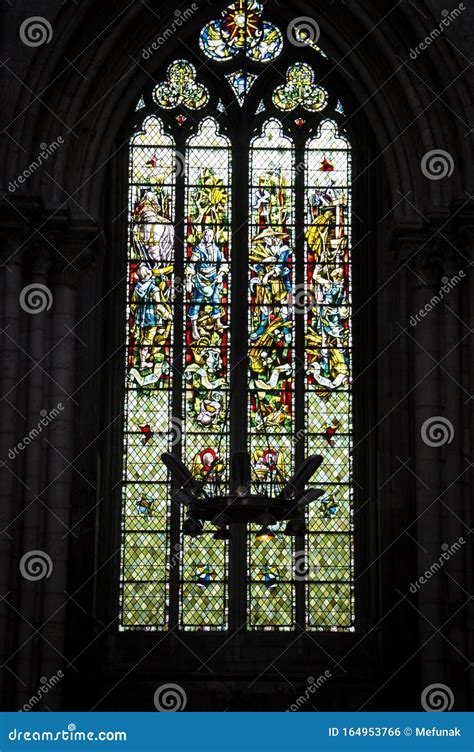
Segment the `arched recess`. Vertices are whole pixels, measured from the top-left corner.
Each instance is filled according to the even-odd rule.
[[[123,5],[119,12],[89,2],[73,8],[66,5],[57,18],[57,37],[64,40],[51,51],[47,48],[35,52],[29,70],[25,70],[25,88],[12,110],[25,152],[12,146],[2,157],[6,175],[17,176],[38,153],[38,143],[50,143],[58,136],[58,115],[77,135],[67,132],[67,143],[51,161],[55,182],[38,174],[10,200],[8,210],[15,226],[27,221],[58,238],[58,244],[70,245],[74,257],[84,251],[91,237],[106,229],[105,256],[93,278],[90,294],[81,295],[82,315],[105,295],[110,303],[105,319],[107,326],[90,357],[95,358],[90,374],[111,356],[120,341],[113,337],[104,344],[113,328],[113,311],[125,301],[109,293],[121,279],[115,255],[121,241],[116,218],[110,214],[108,198],[125,179],[123,167],[124,141],[120,139],[122,124],[149,80],[157,80],[164,69],[164,47],[144,61],[141,53],[173,20],[174,8],[164,15],[161,27],[150,28],[150,14],[144,7]],[[369,178],[372,196],[383,188],[383,236],[378,235],[377,256],[387,278],[398,265],[398,256],[391,257],[387,236],[405,239],[404,253],[410,253],[422,244],[409,234],[424,224],[415,210],[398,195],[411,189],[416,192],[418,209],[430,217],[438,217],[437,208],[443,198],[442,217],[448,213],[447,206],[463,204],[466,168],[472,162],[468,139],[463,139],[466,151],[449,186],[430,183],[428,192],[419,168],[420,157],[432,148],[443,144],[447,118],[456,132],[460,122],[438,101],[434,106],[413,72],[401,65],[397,55],[407,59],[407,48],[419,42],[420,30],[413,23],[412,11],[396,4],[386,20],[375,2],[363,8],[326,3],[317,12],[322,24],[324,47],[333,61],[338,78],[352,93],[356,108],[367,114],[367,139],[376,145],[370,165],[361,165],[360,172]],[[431,86],[439,85],[457,113],[465,112],[461,91],[447,89],[463,67],[448,48],[441,69],[434,58],[426,67],[431,73]],[[79,520],[97,501],[78,487],[70,494],[75,503],[74,519]],[[113,516],[103,509],[101,515],[102,531],[96,544],[100,561],[113,527]],[[203,21],[198,13],[181,32],[184,39],[196,34]],[[294,15],[314,15],[314,7],[301,2],[294,5]],[[85,435],[92,439],[108,424],[103,415],[98,426],[86,427]],[[436,24],[435,14],[423,2],[427,32]],[[408,483],[397,489],[397,496],[412,497],[413,487]],[[108,31],[98,37],[90,25],[91,16]],[[98,592],[114,592],[113,578],[104,579]],[[88,229],[79,239],[71,238],[71,227]],[[280,24],[287,20],[280,8],[274,8],[274,17]],[[78,578],[74,557],[69,565],[73,583]],[[74,61],[80,72],[68,65],[64,72],[64,56]],[[102,394],[101,410],[115,397]],[[46,108],[27,89],[40,92]],[[20,206],[24,219],[18,219],[15,206]],[[396,368],[391,376],[385,371],[386,379],[396,380]],[[84,563],[92,571],[93,556]],[[395,514],[388,518],[389,524],[396,525]],[[402,136],[410,135],[410,147]],[[371,255],[364,256],[369,269]],[[206,14],[208,7],[204,3],[200,10]],[[101,456],[102,464],[107,460],[106,451]],[[87,620],[85,632],[90,633],[90,624]],[[73,541],[74,556],[79,552]],[[46,669],[37,673],[50,675]],[[111,168],[114,155],[118,160]]]
[[[44,204],[51,209],[67,206],[74,216],[82,213],[68,195],[74,197],[86,211],[95,205],[104,188],[105,174],[103,167],[118,145],[115,139],[123,119],[138,99],[143,86],[161,67],[165,49],[162,40],[147,58],[142,54],[174,24],[176,4],[166,5],[160,26],[153,11],[124,2],[123,7],[94,9],[96,35],[91,33],[88,26],[93,4],[90,0],[79,8],[63,7],[52,21],[56,38],[62,38],[51,51],[47,46],[33,51],[25,59],[24,84],[16,101],[12,127],[18,131],[24,151],[4,144],[3,159],[7,173],[18,175],[29,158],[36,156],[40,142],[52,143],[60,132],[66,132],[67,144],[57,156],[60,187],[37,176],[32,181],[30,195],[41,192]],[[419,200],[429,202],[425,184],[420,181],[418,161],[403,152],[401,134],[409,132],[421,155],[440,142],[445,131],[446,117],[452,117],[453,127],[458,133],[463,123],[445,106],[429,106],[431,91],[417,86],[419,79],[416,69],[410,70],[409,50],[419,41],[421,23],[427,31],[432,29],[435,20],[427,2],[421,9],[415,26],[413,15],[400,2],[383,12],[378,8],[321,3],[316,9],[296,1],[290,15],[314,17],[321,29],[321,41],[334,69],[348,85],[367,114],[393,186],[393,204],[397,201],[396,187],[420,185]],[[449,81],[458,80],[464,68],[462,58],[447,47],[444,58],[443,71],[445,83],[440,89],[453,111],[467,115],[463,97],[465,84],[461,78],[459,89],[449,88]],[[196,10],[179,29],[179,37],[189,41],[199,30],[205,3],[195,3]],[[395,218],[410,218],[411,209],[406,201],[394,209]],[[273,10],[274,19],[285,29],[289,18],[276,6]],[[433,59],[431,89],[439,85],[440,75]],[[429,187],[435,204],[440,186],[433,182]],[[457,188],[468,182],[459,170]],[[227,6],[222,0],[214,6],[216,11]],[[42,105],[46,111],[38,118]]]

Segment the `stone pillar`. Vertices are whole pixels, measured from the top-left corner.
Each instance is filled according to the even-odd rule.
[[[90,233],[75,233],[60,226],[47,234],[52,243],[29,245],[23,257],[23,273],[18,265],[14,267],[6,298],[6,323],[14,322],[8,331],[19,347],[10,346],[7,338],[4,353],[9,363],[2,375],[2,394],[19,384],[23,396],[14,395],[16,409],[21,408],[23,417],[13,417],[4,405],[5,418],[0,427],[4,429],[3,445],[15,446],[21,438],[25,446],[18,458],[20,479],[12,489],[12,483],[0,489],[19,503],[14,535],[15,542],[10,573],[5,572],[13,583],[11,605],[2,616],[11,626],[11,645],[5,647],[8,668],[14,678],[4,706],[19,709],[55,676],[61,679],[35,706],[36,710],[59,710],[67,670],[74,671],[67,660],[65,646],[68,562],[74,474],[74,452],[78,452],[77,403],[74,394],[79,385],[76,378],[77,335],[74,331],[78,324],[77,302],[78,286],[84,279],[83,272],[91,257],[87,250],[91,237]],[[8,538],[0,535],[0,545],[5,546]],[[7,520],[15,517],[15,511],[8,511]]]
[[[457,236],[450,228],[441,233],[433,233],[433,240],[415,236],[406,239],[402,245],[402,256],[412,271],[412,295],[406,335],[411,341],[411,362],[413,366],[413,390],[414,420],[412,441],[414,460],[416,499],[416,538],[418,546],[418,564],[416,594],[409,596],[419,612],[420,689],[435,683],[445,683],[453,693],[461,698],[457,710],[467,709],[462,706],[466,683],[463,678],[469,653],[465,632],[468,616],[462,612],[469,591],[465,577],[467,551],[451,552],[451,546],[461,539],[469,541],[470,523],[462,498],[468,471],[464,434],[464,427],[472,390],[464,375],[468,371],[463,366],[463,343],[470,337],[469,316],[461,302],[468,299],[467,258],[456,248]]]
[[[44,591],[42,615],[42,640],[40,644],[40,660],[42,673],[49,678],[62,671],[65,677],[62,682],[73,680],[77,669],[68,662],[65,630],[70,592],[68,588],[68,569],[71,538],[79,532],[71,527],[75,483],[83,484],[77,460],[87,448],[79,444],[79,401],[78,357],[83,348],[77,333],[80,318],[78,300],[81,287],[87,283],[85,271],[93,255],[83,252],[91,238],[79,232],[78,237],[72,232],[60,239],[61,256],[56,262],[51,278],[51,287],[54,297],[54,312],[49,369],[49,404],[59,411],[48,429],[48,442],[45,497],[46,506],[44,538],[53,563],[53,572],[50,578],[44,581]],[[48,693],[46,703],[50,709],[60,709],[60,698],[64,696],[64,688],[61,683]],[[81,405],[81,409],[97,410],[97,405]]]
[[[409,286],[412,292],[409,298],[408,324],[406,334],[410,344],[410,365],[412,369],[411,387],[412,393],[407,405],[413,407],[413,416],[410,422],[412,434],[412,454],[410,466],[416,475],[413,480],[416,524],[410,530],[417,543],[417,571],[413,573],[412,584],[441,556],[444,539],[442,506],[439,500],[443,487],[445,452],[442,447],[430,446],[430,434],[436,427],[442,414],[439,360],[442,356],[442,342],[440,338],[442,311],[439,305],[430,303],[439,292],[443,273],[433,257],[433,248],[424,232],[419,232],[404,238],[400,246],[402,260],[408,264]],[[445,681],[443,663],[445,650],[442,638],[436,635],[435,628],[441,624],[443,611],[442,600],[443,589],[441,578],[437,576],[429,580],[416,591],[415,595],[409,594],[410,600],[420,613],[418,618],[419,630],[420,659],[420,691],[428,684]]]
[[[461,414],[458,435],[458,444],[460,452],[459,465],[452,469],[463,473],[454,494],[454,510],[458,513],[463,536],[467,543],[463,548],[449,563],[449,571],[456,581],[452,583],[456,596],[461,599],[460,605],[464,604],[459,614],[459,618],[454,626],[455,632],[453,636],[454,641],[471,663],[456,672],[458,677],[455,691],[468,698],[462,707],[455,703],[455,709],[464,710],[472,710],[472,700],[474,694],[474,602],[471,597],[474,592],[474,565],[473,546],[474,516],[472,506],[472,491],[474,476],[474,468],[472,464],[472,437],[474,394],[474,349],[473,345],[474,297],[474,218],[471,207],[469,214],[459,217],[456,245],[461,255],[460,268],[464,268],[466,277],[462,284],[456,286],[452,302],[450,294],[448,303],[452,309],[455,317],[459,316],[459,327],[463,341],[460,347],[457,363],[459,370],[456,377],[464,388],[460,401]],[[452,363],[448,362],[448,369],[452,367]]]
[[[13,230],[1,238],[1,306],[3,315],[1,336],[0,409],[0,556],[2,563],[0,570],[0,664],[0,685],[2,689],[2,707],[11,709],[11,694],[17,682],[12,673],[12,667],[7,663],[13,650],[13,642],[15,638],[14,613],[8,604],[12,596],[12,590],[14,546],[14,527],[12,523],[18,512],[19,493],[22,487],[17,478],[20,463],[15,451],[18,440],[18,433],[23,421],[19,395],[19,381],[20,367],[23,357],[16,343],[21,338],[21,309],[19,303],[23,283],[21,262],[23,253],[22,247],[23,235],[20,231]]]
[[[441,377],[441,415],[448,421],[446,437],[449,443],[444,444],[446,458],[443,468],[442,509],[445,557],[440,578],[443,591],[442,600],[444,611],[439,625],[448,622],[442,630],[447,639],[444,643],[447,656],[447,670],[446,683],[454,693],[455,701],[454,709],[467,710],[461,703],[466,689],[466,670],[469,664],[466,626],[468,591],[466,580],[466,548],[473,545],[469,522],[465,514],[465,490],[473,478],[469,465],[470,454],[464,440],[464,429],[473,423],[465,419],[471,410],[472,383],[464,375],[463,360],[472,342],[472,330],[461,301],[469,299],[468,259],[459,249],[457,233],[450,232],[451,243],[442,238],[436,253],[436,260],[443,273],[441,289],[443,293],[443,300],[440,306],[442,318],[442,329],[440,338],[442,343]]]
[[[17,674],[25,683],[23,698],[25,702],[39,689],[41,676],[37,674],[34,656],[38,647],[34,631],[40,627],[43,576],[47,577],[50,566],[49,554],[44,547],[42,537],[44,510],[42,494],[45,483],[44,461],[46,447],[45,438],[50,410],[48,402],[47,343],[47,330],[53,315],[53,298],[48,283],[48,273],[52,260],[51,248],[48,243],[35,241],[29,244],[24,257],[24,282],[21,305],[25,326],[24,335],[18,345],[25,353],[25,373],[23,377],[23,387],[26,391],[25,411],[26,417],[22,434],[19,438],[23,446],[23,507],[20,520],[21,546],[18,551],[19,583],[19,596],[16,600],[16,611],[18,619],[18,643],[21,648],[15,661]]]

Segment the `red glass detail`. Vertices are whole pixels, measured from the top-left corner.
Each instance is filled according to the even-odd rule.
[[[320,170],[326,172],[334,171],[334,167],[325,157],[323,161],[321,164]]]
[[[149,424],[147,424],[143,426],[140,426],[140,431],[143,435],[143,439],[142,440],[143,445],[146,445],[152,437],[153,436],[153,432],[150,427]]]

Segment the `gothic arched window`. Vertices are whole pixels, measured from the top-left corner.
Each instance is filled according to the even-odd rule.
[[[320,83],[324,54],[308,37],[303,45],[296,28],[292,45],[255,0],[238,0],[217,18],[206,22],[193,49],[183,47],[182,57],[170,59],[138,104],[130,147],[128,290],[121,608],[122,629],[222,630],[244,626],[249,630],[292,630],[297,623],[309,630],[353,630],[351,331],[351,149],[344,126],[345,114],[337,93]],[[325,459],[312,483],[325,491],[306,511],[306,529],[290,536],[276,526],[271,541],[256,540],[256,527],[237,531],[231,540],[221,540],[210,523],[197,538],[183,534],[183,509],[171,498],[168,474],[160,458],[164,451],[179,452],[195,477],[214,492],[227,487],[231,452],[247,448],[252,460],[252,482],[255,493],[277,494],[297,462],[310,454],[322,454]]]

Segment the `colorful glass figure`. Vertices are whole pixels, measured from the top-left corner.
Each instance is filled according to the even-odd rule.
[[[264,449],[266,434],[292,432],[293,352],[293,250],[290,242],[293,232],[293,192],[291,188],[294,179],[293,148],[291,141],[282,135],[281,125],[274,119],[264,125],[262,135],[253,140],[251,152],[251,204],[249,290],[250,314],[249,354],[250,366],[250,430],[257,443],[251,442],[251,450]]]
[[[153,95],[156,102],[159,106],[169,110],[179,106],[184,106],[190,109],[195,110],[200,109],[208,103],[209,99],[209,94],[205,86],[196,82],[196,68],[189,62],[182,59],[171,64],[167,70],[167,81],[157,84],[154,90]]]
[[[306,63],[296,63],[288,68],[286,83],[276,88],[273,95],[273,103],[280,109],[286,111],[290,111],[300,106],[309,111],[319,111],[324,109],[327,103],[327,93],[325,89],[315,84],[315,74],[312,68]]]
[[[326,157],[324,157],[324,158],[319,169],[324,172],[331,172],[334,170],[334,166],[328,161]]]
[[[242,70],[240,70],[234,73],[226,75],[225,78],[227,79],[236,95],[239,105],[242,106],[246,95],[257,78],[257,75],[249,73]]]
[[[228,429],[230,325],[230,283],[231,153],[229,139],[220,133],[218,124],[214,118],[206,118],[200,125],[198,133],[190,138],[187,145],[187,161],[185,177],[186,209],[184,271],[185,326],[184,343],[183,446],[183,458],[199,481],[203,483],[208,491],[217,493],[226,487],[228,476],[227,467],[230,448]],[[212,536],[212,526],[208,525],[204,534],[199,540],[203,556],[218,573],[226,570],[226,541],[215,541]],[[187,600],[187,586],[184,582],[182,592],[182,620],[184,628],[193,629],[209,618],[207,603],[202,603],[202,612]],[[214,580],[213,589],[216,598],[225,605],[226,587],[223,578]],[[186,568],[189,557],[193,557],[196,543],[183,538],[183,563]],[[215,607],[215,617],[219,625],[225,622],[224,609],[218,613]]]
[[[210,571],[210,568],[208,564],[197,568],[196,573],[196,581],[199,587],[203,588],[207,588],[211,582],[212,579]]]
[[[216,97],[216,117],[202,114],[212,97],[191,63],[180,58],[168,66],[166,80],[155,85],[153,96],[158,107],[177,111],[160,119],[148,116],[131,139],[129,177],[129,252],[127,272],[127,331],[124,470],[122,532],[121,629],[161,630],[170,627],[170,598],[179,597],[179,628],[185,630],[224,630],[228,628],[228,541],[214,539],[215,526],[205,522],[202,535],[173,537],[179,549],[179,578],[171,578],[170,536],[177,528],[167,473],[160,458],[163,451],[177,451],[210,496],[229,491],[230,427],[243,420],[251,462],[252,493],[277,497],[294,469],[296,455],[322,454],[324,459],[315,481],[325,494],[306,509],[304,555],[309,575],[297,588],[295,574],[295,538],[270,519],[249,527],[247,539],[247,630],[294,630],[297,597],[304,592],[307,629],[345,631],[353,630],[353,551],[351,261],[351,148],[334,119],[325,114],[331,101],[308,62],[293,63],[268,97],[289,119],[269,116],[262,98],[249,139],[249,217],[242,217],[233,201],[233,152],[224,104]],[[224,75],[242,107],[251,86],[258,87],[257,74],[245,70],[245,59],[262,64],[275,60],[284,46],[281,30],[263,18],[263,5],[255,0],[237,0],[200,32],[200,49],[215,63],[235,60],[233,72]],[[247,408],[231,409],[231,364],[244,354],[248,369]],[[231,295],[248,300],[248,333],[235,353],[231,340]],[[248,240],[232,249],[232,224],[242,226],[248,221]],[[182,280],[175,277],[175,226],[185,238],[179,265]],[[248,259],[246,291],[244,279],[230,280],[235,260]],[[295,130],[306,159],[296,170],[296,149],[292,136]],[[334,118],[340,123],[344,110],[338,99]],[[181,399],[178,419],[172,412]],[[181,142],[179,155],[172,134]],[[325,118],[313,129],[322,110]],[[308,123],[303,111],[314,113]],[[142,96],[136,109],[146,106]]]
[[[306,293],[312,304],[306,311],[306,409],[309,419],[305,439],[307,453],[321,453],[325,458],[318,474],[318,479],[326,493],[307,513],[308,535],[306,545],[312,576],[305,586],[307,590],[307,616],[309,629],[352,629],[353,599],[351,580],[352,558],[352,477],[351,454],[352,448],[351,363],[351,268],[350,264],[351,162],[350,146],[333,120],[325,120],[320,125],[317,136],[308,142],[306,152]]]
[[[172,416],[171,398],[172,378],[170,355],[172,348],[171,317],[171,294],[173,286],[174,257],[175,183],[175,147],[173,139],[165,131],[163,123],[155,117],[148,117],[131,141],[130,160],[130,238],[128,268],[127,383],[125,409],[125,428],[122,542],[121,629],[164,629],[167,624],[167,577],[166,566],[169,553],[169,497],[167,476],[160,466],[159,455],[172,446],[170,427]]]
[[[154,501],[153,497],[148,497],[142,496],[139,502],[136,502],[140,513],[144,515],[152,516],[152,510]]]
[[[293,254],[292,239],[294,235],[294,144],[284,135],[281,123],[275,119],[270,119],[263,125],[261,134],[252,140],[250,155],[250,205],[251,209],[249,247],[249,340],[248,345],[249,367],[249,450],[251,454],[254,491],[272,496],[279,495],[293,466],[294,450],[294,305]],[[267,597],[256,580],[249,583],[249,624],[251,628],[260,628]],[[279,555],[275,565],[283,570],[288,568],[291,561],[293,544],[291,538],[283,536],[276,549]],[[280,623],[291,625],[293,617],[293,597],[281,603]],[[251,559],[254,533],[253,527],[248,536],[249,555]]]
[[[319,505],[322,517],[325,519],[330,519],[336,515],[338,509],[338,505],[332,495],[327,496],[323,497],[319,500]]]
[[[283,38],[279,29],[269,22],[262,19],[263,6],[255,0],[238,0],[222,12],[222,18],[212,21],[203,28],[200,37],[200,46],[204,53],[210,58],[216,61],[224,61],[232,59],[242,52],[251,60],[264,63],[275,60],[282,50],[283,44]]]
[[[279,572],[278,568],[269,565],[265,565],[262,578],[267,589],[272,590],[277,589],[278,587]]]

